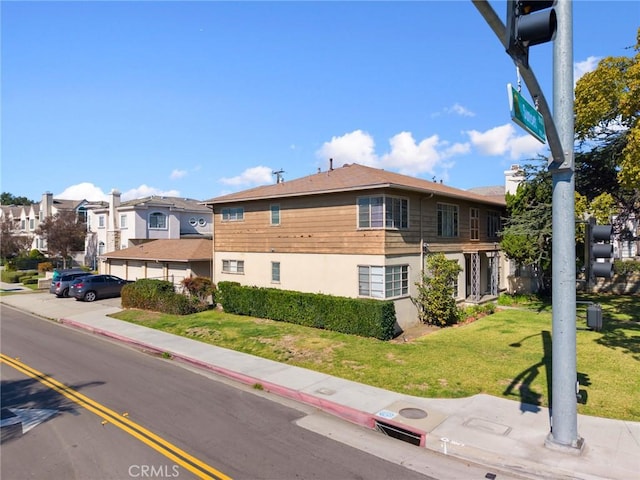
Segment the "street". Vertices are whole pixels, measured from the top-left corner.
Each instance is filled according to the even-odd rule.
[[[430,478],[299,427],[294,423],[314,411],[304,407],[296,408],[272,401],[246,387],[232,386],[158,358],[7,308],[2,309],[2,354],[16,363],[46,375],[50,384],[59,382],[102,409],[117,412],[125,419],[156,435],[174,448],[184,452],[197,463],[204,463],[213,478],[372,478]],[[116,425],[118,421],[106,421],[63,393],[70,394],[62,388],[57,391],[42,383],[41,378],[31,378],[3,360],[1,369],[3,422],[2,435],[2,474],[4,478],[120,479],[125,478],[188,478],[205,475],[190,471]],[[28,432],[11,415],[36,412],[44,421],[32,420]],[[397,441],[354,427],[361,435],[372,436],[396,446]],[[416,448],[402,444],[403,449]]]

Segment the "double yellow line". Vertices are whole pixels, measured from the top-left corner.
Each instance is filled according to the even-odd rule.
[[[118,427],[173,461],[198,477],[205,479],[231,480],[231,478],[187,453],[124,416],[113,411],[59,382],[53,378],[36,370],[17,360],[0,353],[0,362],[8,365],[39,382],[100,417],[105,421]]]

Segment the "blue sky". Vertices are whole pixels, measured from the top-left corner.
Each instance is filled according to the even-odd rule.
[[[454,1],[370,2],[217,2],[213,1],[65,2],[1,2],[2,191],[38,201],[47,190],[59,198],[101,200],[113,188],[120,190],[125,200],[154,194],[182,196],[201,200],[275,181],[272,171],[283,169],[286,181],[327,169],[330,157],[336,166],[356,162],[429,179],[435,178],[460,189],[503,184],[505,169],[549,150],[510,120],[506,83],[517,83],[516,67],[471,1]],[[593,68],[605,56],[631,56],[640,19],[640,1],[574,1],[574,78]],[[552,100],[552,43],[531,47],[530,63],[550,104]],[[491,1],[496,12],[505,21],[506,2]]]

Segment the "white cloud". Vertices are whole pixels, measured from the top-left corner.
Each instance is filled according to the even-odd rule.
[[[175,169],[171,172],[170,177],[170,179],[175,180],[175,179],[179,179],[184,177],[187,175],[187,171],[183,170]]]
[[[389,140],[390,150],[382,155],[378,155],[375,150],[375,141],[371,135],[361,130],[357,130],[339,137],[334,137],[323,145],[316,153],[317,157],[323,160],[330,158],[336,159],[337,166],[347,163],[356,163],[364,165],[398,171],[403,174],[414,175],[427,172],[434,173],[436,169],[444,169],[451,168],[452,164],[444,161],[448,158],[470,152],[470,144],[457,144],[451,145],[447,142],[441,140],[437,134],[417,142],[411,132],[401,132],[395,135]]]
[[[164,196],[177,197],[181,196],[179,190],[162,190],[154,187],[150,187],[145,184],[143,184],[138,187],[127,191],[122,193],[121,198],[124,201],[152,196]]]
[[[102,189],[89,182],[84,182],[66,188],[64,191],[58,194],[54,195],[54,198],[70,200],[107,201],[107,195],[102,190]]]
[[[355,163],[377,167],[378,165],[378,158],[375,152],[375,143],[372,136],[361,130],[357,130],[339,137],[332,137],[331,141],[324,143],[320,149],[316,152],[316,156],[323,161],[333,158],[341,165],[347,163]]]
[[[255,186],[273,183],[272,169],[265,166],[258,166],[247,169],[239,175],[234,177],[220,179],[221,182],[227,185],[241,186],[242,185]]]
[[[453,106],[445,109],[445,112],[451,114],[456,114],[462,116],[471,117],[475,116],[475,113],[469,110],[461,105],[457,103],[456,102]]]
[[[579,62],[574,63],[574,82],[577,82],[583,75],[592,71],[597,68],[598,64],[602,57],[598,57],[590,56],[585,61]]]
[[[480,132],[476,130],[466,131],[472,144],[482,155],[495,156],[507,155],[513,160],[528,156],[533,157],[547,148],[533,137],[527,134],[526,135],[518,136],[513,125],[507,124],[501,126],[495,127],[484,132]]]

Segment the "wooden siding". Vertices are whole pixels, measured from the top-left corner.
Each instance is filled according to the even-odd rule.
[[[224,205],[224,208],[244,207],[244,219],[240,221],[222,221],[222,206],[217,206],[214,215],[214,251],[338,254],[371,254],[394,255],[419,254],[422,237],[432,251],[470,251],[493,250],[498,239],[487,238],[487,215],[489,211],[500,211],[497,207],[461,200],[409,194],[405,191],[388,189],[375,191],[345,192],[326,195],[253,201]],[[361,196],[373,196],[382,194],[409,199],[409,229],[357,229],[357,199]],[[458,236],[454,238],[437,237],[437,203],[446,203],[458,206]],[[480,208],[479,235],[479,241],[470,241],[469,214],[470,207]],[[280,206],[280,225],[271,225],[271,205]]]

